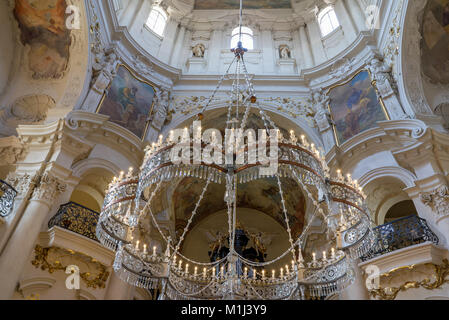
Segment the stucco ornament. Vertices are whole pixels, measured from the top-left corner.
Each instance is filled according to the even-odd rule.
[[[312,92],[312,100],[314,109],[316,113],[314,117],[319,129],[323,131],[329,128],[331,123],[331,119],[328,107],[330,99],[324,91],[323,88]]]
[[[154,108],[149,120],[150,120],[153,127],[159,131],[161,131],[166,122],[170,120],[171,113],[170,110],[170,105],[169,90],[158,90],[155,97]]]
[[[197,44],[192,48],[192,52],[194,57],[203,58],[205,53],[205,47],[204,45],[200,43],[201,44]]]
[[[420,196],[421,201],[427,206],[431,208],[438,216],[440,218],[449,215],[449,188],[447,185],[443,185],[430,192],[422,193]]]
[[[109,84],[115,76],[119,60],[116,53],[114,48],[112,48],[106,51],[104,56],[102,60],[94,63],[92,67],[93,71],[92,85],[92,89],[96,91],[101,94],[105,91]]]

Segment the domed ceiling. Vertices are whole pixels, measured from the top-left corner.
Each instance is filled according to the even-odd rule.
[[[204,10],[227,9],[239,9],[240,5],[240,0],[195,0],[194,7],[195,10]],[[243,2],[244,8],[249,9],[285,9],[292,8],[290,0],[244,0]]]

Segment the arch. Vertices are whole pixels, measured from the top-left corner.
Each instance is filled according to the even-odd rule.
[[[282,118],[296,126],[296,128],[287,128],[289,132],[292,129],[297,129],[303,133],[308,139],[317,146],[324,149],[324,145],[320,135],[319,135],[315,129],[310,126],[305,119],[301,117],[297,117],[293,119],[287,117],[275,106],[268,104],[264,104],[260,106],[265,110],[269,112],[270,114],[274,114],[280,118]],[[170,131],[176,128],[182,127],[182,125],[190,120],[192,120],[196,117],[197,113],[187,115],[183,115],[175,119],[168,125],[164,127],[161,133],[163,136],[167,136]],[[227,108],[226,102],[220,102],[215,105],[210,106],[206,112],[215,112],[218,110]]]
[[[359,185],[363,188],[373,181],[385,177],[394,178],[400,181],[404,184],[406,188],[410,188],[414,186],[417,179],[416,175],[409,171],[401,167],[382,167],[370,171],[364,174],[359,180]]]
[[[81,177],[89,171],[93,169],[103,169],[109,172],[114,176],[118,176],[121,170],[117,165],[110,161],[104,159],[96,158],[88,158],[78,162],[72,167],[74,176]]]

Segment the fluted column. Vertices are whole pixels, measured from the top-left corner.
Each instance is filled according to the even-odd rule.
[[[223,48],[223,33],[224,23],[218,22],[213,23],[213,29],[211,33],[211,37],[210,44],[208,47],[209,51],[207,55],[208,71],[218,73],[220,72],[220,61],[221,51]]]
[[[356,38],[358,33],[357,28],[354,21],[350,15],[346,6],[346,3],[342,0],[337,0],[334,6],[334,9],[339,21],[345,35],[345,39],[347,39],[348,44],[349,44]]]
[[[13,294],[20,277],[22,270],[27,262],[43,224],[48,215],[53,203],[60,193],[65,192],[66,184],[50,172],[46,172],[40,179],[38,186],[35,188],[30,201],[15,231],[8,242],[0,258],[0,281],[2,289],[0,292],[0,299],[10,299]]]
[[[143,26],[146,22],[152,9],[152,2],[150,1],[142,1],[138,6],[137,12],[135,13],[134,17],[130,22],[128,25],[128,29],[130,33],[131,34],[135,35],[139,35],[143,27]]]
[[[14,219],[8,221],[7,228],[1,240],[0,257],[0,299],[7,299],[11,298],[18,282],[23,268],[27,263],[37,238],[43,225],[50,217],[54,210],[61,204],[60,200],[66,200],[77,181],[72,176],[72,162],[80,155],[90,151],[92,146],[85,142],[80,138],[73,135],[74,131],[67,126],[63,119],[50,124],[38,126],[30,125],[22,125],[17,128],[19,138],[23,141],[28,152],[24,158],[16,164],[16,171],[8,176],[7,180],[19,193],[17,205],[14,210]],[[59,198],[64,192],[65,198]]]

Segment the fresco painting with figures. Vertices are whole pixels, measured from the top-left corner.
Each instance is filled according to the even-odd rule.
[[[32,71],[34,79],[52,79],[61,78],[68,65],[71,41],[70,31],[66,26],[66,13],[67,5],[65,0],[15,0],[14,15],[19,25],[20,31],[20,42],[30,48],[27,56],[28,60],[28,67]]]
[[[120,125],[129,130],[140,138],[143,138],[147,127],[147,120],[150,114],[153,104],[153,100],[155,93],[154,87],[144,82],[137,80],[124,66],[120,66],[116,76],[112,82],[110,87],[98,111],[98,113],[110,116],[109,120]]]
[[[240,1],[238,0],[195,0],[195,4],[194,8],[197,10],[204,10],[227,9],[239,9]],[[243,4],[244,8],[249,9],[282,9],[291,8],[291,0],[246,0]]]
[[[352,80],[345,84],[331,89],[329,93],[330,101],[330,109],[331,115],[335,124],[335,130],[338,142],[341,144],[356,135],[368,129],[375,127],[377,122],[387,120],[387,117],[379,100],[369,74],[367,71],[362,71],[355,76]]]
[[[422,27],[422,62],[424,74],[433,82],[445,84],[449,84],[449,0],[431,0],[427,5],[424,15],[424,19]]]

